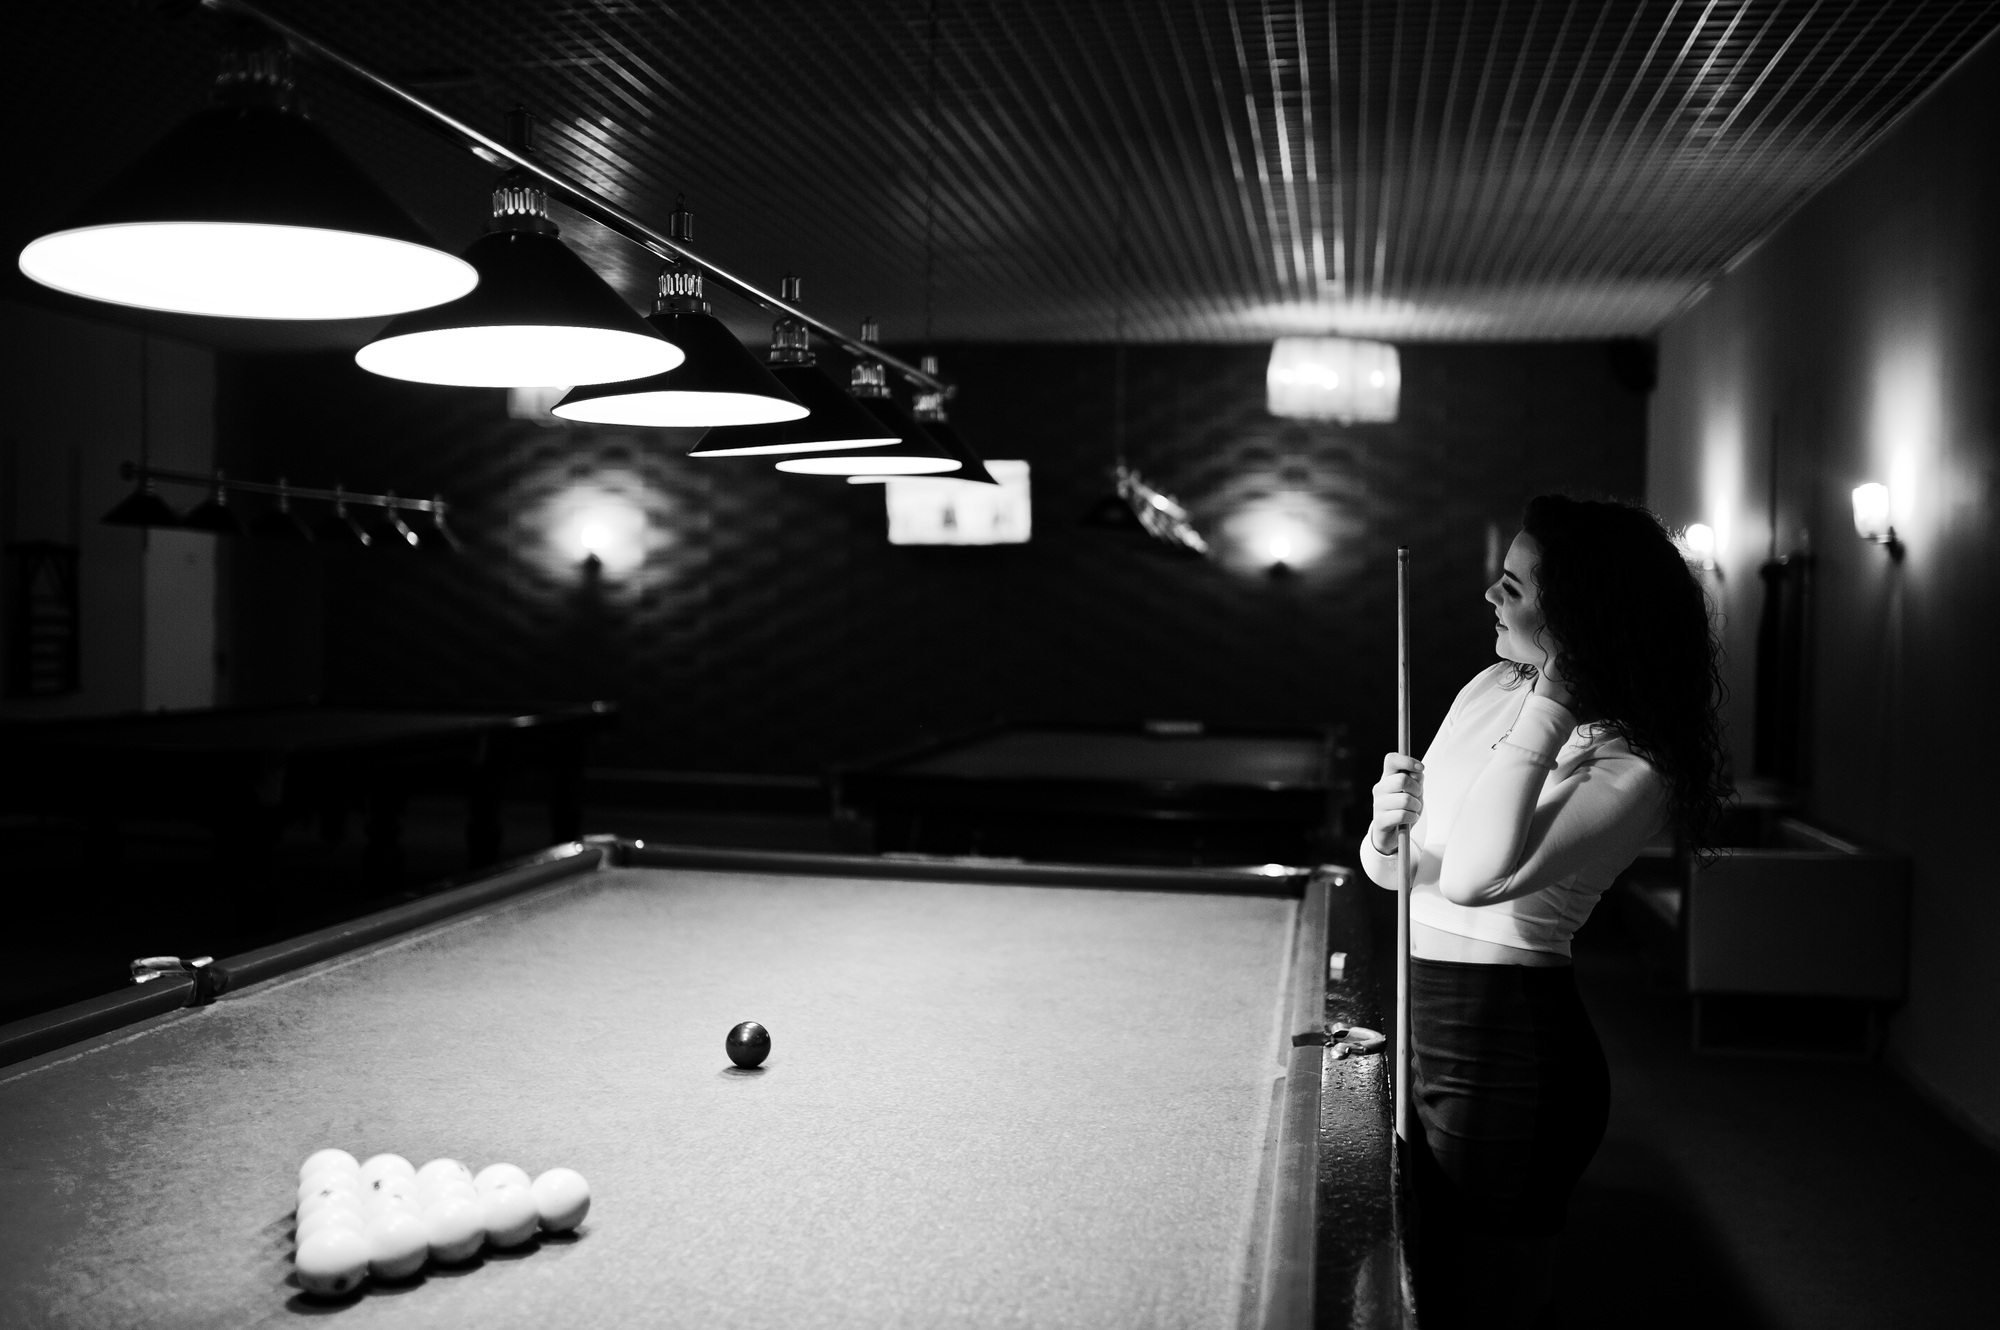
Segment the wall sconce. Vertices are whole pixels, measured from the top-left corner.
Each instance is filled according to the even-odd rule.
[[[1704,523],[1693,523],[1685,529],[1682,536],[1682,544],[1687,558],[1705,572],[1717,571],[1715,531]]]
[[[1885,546],[1893,557],[1900,558],[1903,548],[1891,522],[1891,497],[1889,488],[1883,484],[1870,482],[1857,487],[1852,492],[1852,508],[1855,531],[1862,539]]]

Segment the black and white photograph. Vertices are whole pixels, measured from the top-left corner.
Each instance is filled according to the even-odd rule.
[[[0,1326],[22,1330],[1688,1330],[1888,1330],[2000,1326],[2000,876],[1978,832],[2000,803],[1984,752],[2000,734],[2000,10],[1989,0],[20,0],[0,51],[11,199],[0,221],[0,1148]]]

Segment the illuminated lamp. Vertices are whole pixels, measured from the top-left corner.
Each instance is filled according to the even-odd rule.
[[[1853,520],[1857,535],[1870,542],[1887,545],[1895,541],[1896,537],[1891,520],[1891,496],[1887,485],[1870,482],[1855,488],[1851,496]]]
[[[631,382],[586,385],[574,388],[552,409],[555,416],[579,422],[646,427],[715,427],[773,423],[806,418],[809,410],[709,312],[699,266],[676,261],[661,269],[655,311],[647,321],[687,356],[683,364],[662,374]],[[678,242],[693,242],[692,216],[686,209],[677,207],[670,217],[670,237]]]
[[[961,461],[961,470],[946,477],[951,480],[999,486],[1001,482],[994,478],[984,463],[949,423],[945,408],[946,392],[928,389],[916,395],[913,414],[919,424],[952,455]],[[925,355],[919,365],[926,374],[936,377],[940,371],[937,356]]]
[[[629,308],[621,297],[559,239],[559,229],[549,217],[547,193],[526,173],[516,169],[501,176],[491,196],[495,229],[473,242],[464,257],[479,272],[479,286],[452,303],[401,315],[355,355],[362,368],[386,377],[452,386],[533,387],[627,381],[657,375],[682,363],[684,354]],[[528,139],[526,115],[510,115],[510,134],[519,149]]]
[[[1328,336],[1291,336],[1275,340],[1267,369],[1267,408],[1271,415],[1288,418],[1338,421],[1342,423],[1387,423],[1397,419],[1400,394],[1400,367],[1397,349],[1389,343]]]
[[[1717,542],[1715,531],[1704,523],[1693,523],[1685,529],[1682,536],[1682,544],[1688,559],[1704,571],[1714,571],[1717,566],[1716,558]]]
[[[133,307],[215,317],[316,320],[383,316],[435,305],[463,296],[478,279],[472,265],[443,250],[320,131],[294,109],[289,52],[272,48],[226,51],[210,106],[171,131],[53,231],[30,242],[19,254],[19,269],[36,282],[73,295]]]
[[[710,432],[690,451],[689,457],[735,457],[889,447],[900,442],[899,437],[886,431],[870,413],[816,365],[807,324],[787,316],[775,320],[767,363],[770,373],[809,412],[805,417],[790,421]],[[796,307],[802,301],[802,279],[788,274],[780,280],[780,298]]]
[[[964,463],[937,440],[890,394],[886,367],[881,361],[866,357],[855,364],[851,374],[851,394],[879,423],[882,429],[898,437],[896,444],[863,452],[790,458],[776,464],[779,470],[801,474],[850,476],[855,475],[913,475],[958,472]],[[873,319],[865,319],[862,326],[860,342],[871,345],[879,341],[879,328]]]

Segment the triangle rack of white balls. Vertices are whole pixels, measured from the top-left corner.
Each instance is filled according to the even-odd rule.
[[[386,1281],[411,1280],[430,1262],[454,1266],[472,1260],[487,1246],[503,1249],[519,1247],[540,1232],[565,1233],[575,1229],[590,1208],[590,1192],[582,1176],[569,1168],[553,1168],[534,1178],[512,1163],[492,1163],[476,1174],[454,1159],[434,1159],[418,1168],[398,1154],[378,1154],[362,1162],[343,1149],[323,1149],[311,1154],[300,1167],[297,1193],[295,1272],[300,1287],[309,1294],[338,1298],[355,1292],[369,1276]]]

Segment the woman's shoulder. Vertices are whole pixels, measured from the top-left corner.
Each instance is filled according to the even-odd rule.
[[[1665,778],[1648,758],[1634,749],[1626,736],[1615,727],[1599,723],[1585,723],[1577,727],[1568,745],[1577,763],[1587,762],[1601,775],[1615,778],[1619,783],[1664,793],[1666,786]]]
[[[1499,660],[1477,674],[1462,687],[1455,702],[1455,706],[1494,692],[1512,690],[1523,685],[1525,681],[1518,666],[1511,661]]]

